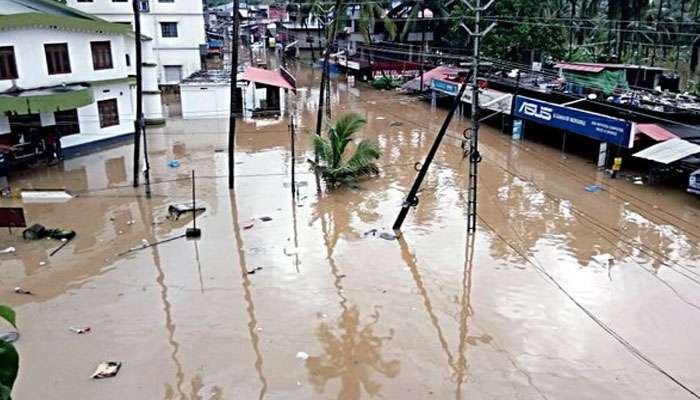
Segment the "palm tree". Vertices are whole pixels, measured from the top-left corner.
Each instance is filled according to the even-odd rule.
[[[356,114],[351,113],[343,116],[330,128],[327,137],[314,136],[314,150],[318,157],[318,162],[309,160],[314,170],[320,173],[326,182],[334,186],[368,175],[378,174],[379,169],[375,162],[381,155],[381,151],[375,143],[366,139],[361,140],[357,145],[352,155],[348,157],[345,155],[347,147],[353,140],[353,136],[366,125],[366,120]]]
[[[373,64],[373,51],[371,48],[373,45],[372,33],[373,34],[377,19],[382,19],[384,29],[389,39],[393,41],[397,33],[397,26],[386,11],[391,5],[388,0],[383,2],[370,2],[358,4],[360,11],[359,30],[363,37],[365,43],[370,46],[368,53],[368,58],[370,65]],[[384,76],[384,71],[381,72]]]

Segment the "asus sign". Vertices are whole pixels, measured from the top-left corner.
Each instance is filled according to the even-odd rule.
[[[631,148],[633,144],[632,123],[627,121],[587,111],[572,108],[522,96],[516,96],[514,115],[517,117],[578,134],[589,137],[598,141],[607,142],[622,147]]]

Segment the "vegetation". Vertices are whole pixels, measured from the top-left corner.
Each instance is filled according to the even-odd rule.
[[[13,345],[0,339],[0,400],[10,400],[12,388],[16,379],[19,367],[19,357],[17,352]],[[4,305],[0,305],[0,317],[16,328],[15,313],[12,309]]]
[[[346,155],[346,151],[353,140],[353,136],[366,125],[366,120],[356,114],[349,113],[343,116],[329,129],[327,137],[314,136],[314,149],[319,162],[310,161],[313,170],[319,173],[329,185],[336,186],[362,177],[379,173],[379,169],[375,162],[381,157],[381,152],[375,143],[366,139],[361,140],[357,145],[351,155]]]
[[[372,85],[375,89],[384,90],[388,90],[397,88],[401,85],[401,81],[399,79],[388,76],[384,76],[376,78],[372,81]]]

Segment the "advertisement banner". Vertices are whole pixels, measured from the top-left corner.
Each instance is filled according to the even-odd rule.
[[[631,148],[633,144],[632,123],[627,121],[591,112],[568,107],[522,96],[516,96],[514,112],[515,116],[542,124],[589,137],[596,140],[610,143],[623,147]]]

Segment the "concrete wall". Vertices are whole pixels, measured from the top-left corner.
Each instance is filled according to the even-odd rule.
[[[142,33],[153,39],[150,44],[154,51],[154,62],[158,64],[158,82],[162,84],[169,83],[165,81],[164,65],[182,65],[183,76],[186,77],[201,69],[201,64],[198,45],[206,43],[203,12],[201,0],[176,0],[172,3],[161,3],[156,0],[150,0],[151,12],[141,14],[142,28]],[[129,22],[133,24],[133,17],[131,2],[113,2],[105,0],[97,0],[91,3],[78,2],[77,0],[67,0],[68,5],[86,12],[93,14],[110,21],[119,22]],[[178,26],[178,38],[164,38],[161,34],[160,22],[176,22]]]
[[[118,84],[100,85],[92,88],[95,101],[93,104],[78,108],[78,117],[80,125],[80,133],[67,136],[61,139],[62,145],[65,148],[81,145],[95,141],[107,139],[134,132],[135,108],[133,101],[134,95],[133,96],[134,87],[125,82]],[[97,103],[99,100],[113,99],[117,99],[119,118],[119,124],[114,126],[103,128],[100,127]]]
[[[121,35],[109,35],[92,33],[76,32],[43,28],[23,28],[23,29],[0,31],[0,46],[14,46],[15,56],[19,78],[15,80],[0,80],[0,91],[4,91],[15,85],[24,89],[58,85],[65,83],[86,82],[100,80],[126,78],[130,71],[126,68],[125,49],[125,38]],[[44,48],[45,43],[67,43],[70,60],[71,73],[65,74],[49,75]],[[90,42],[108,40],[111,44],[113,69],[94,70]]]
[[[194,119],[227,118],[230,111],[230,89],[228,84],[203,83],[205,84],[185,83],[180,87],[182,111],[183,119]],[[251,119],[253,110],[260,107],[261,103],[266,93],[265,89],[257,89],[253,83],[239,82],[238,87],[243,89],[243,118],[247,120]],[[286,107],[286,94],[284,89],[279,89],[280,103],[280,113],[284,114]]]

